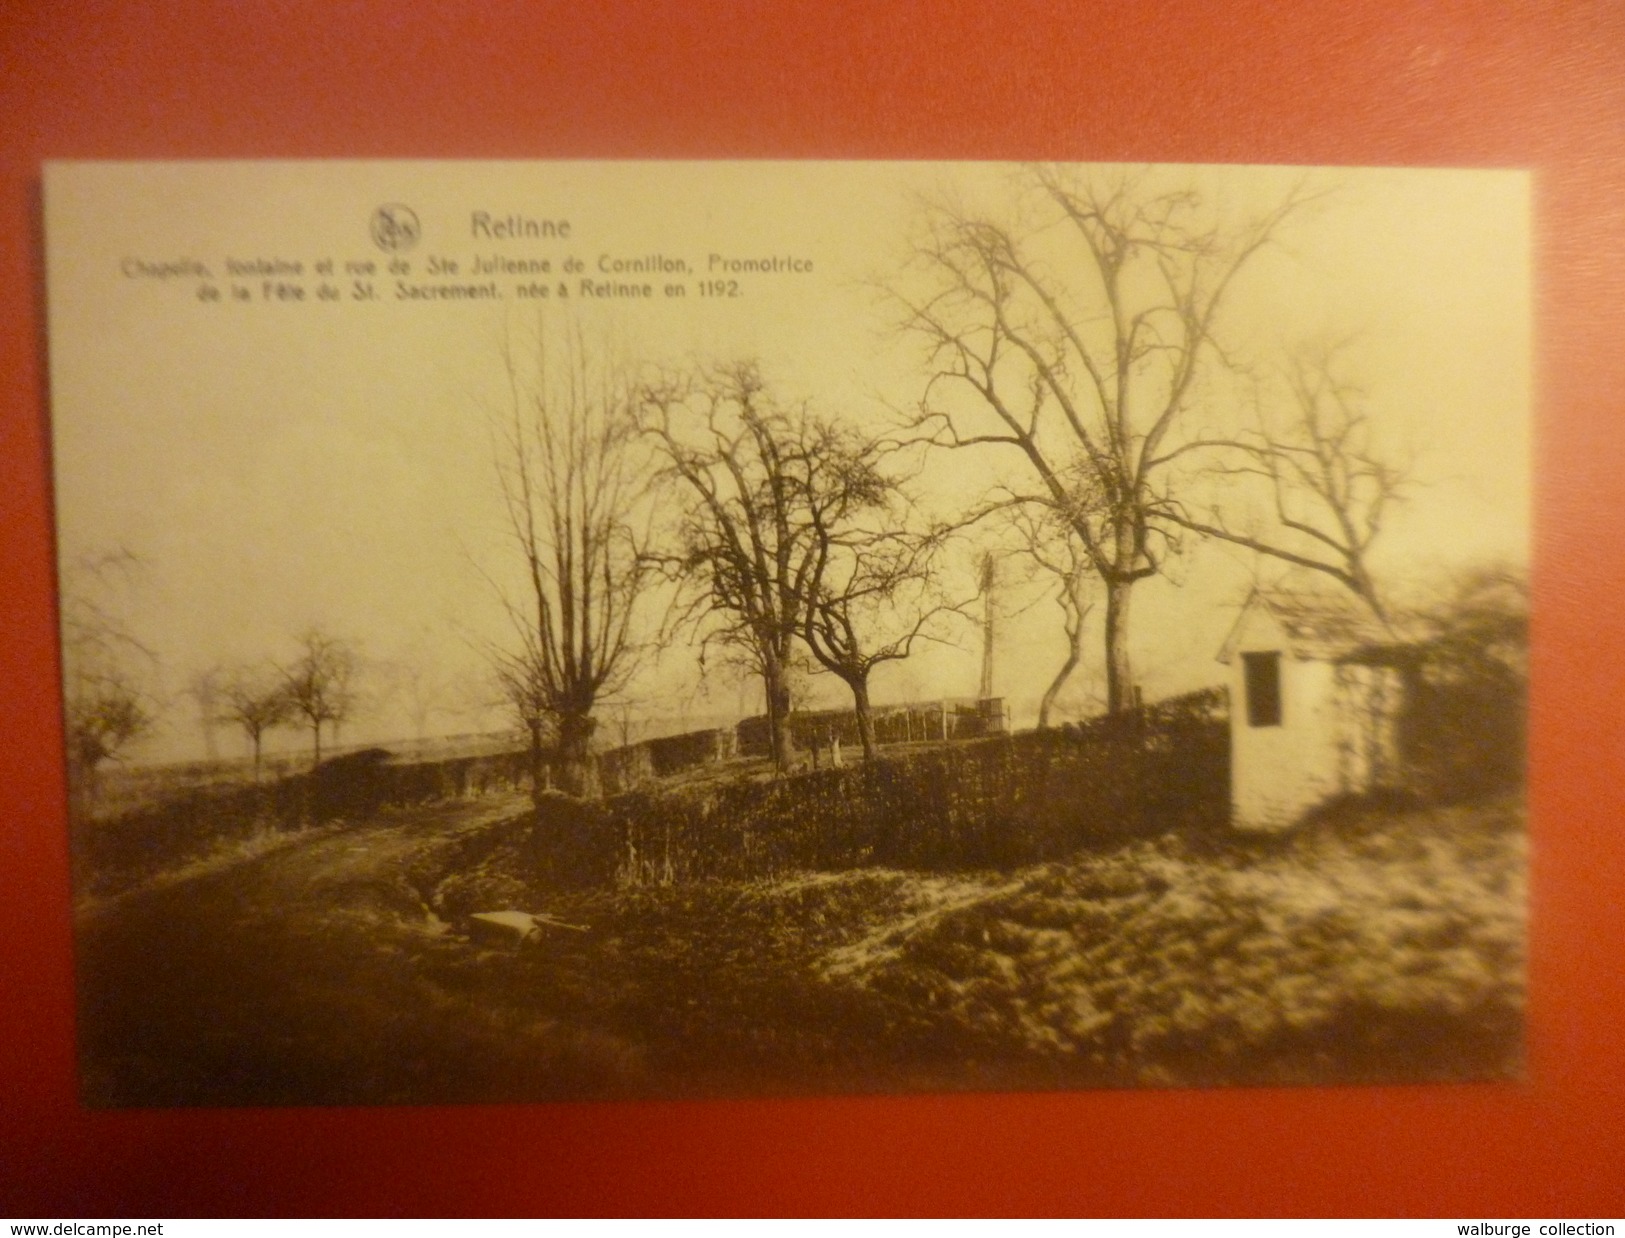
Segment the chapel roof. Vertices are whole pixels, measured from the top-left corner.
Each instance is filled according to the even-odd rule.
[[[1347,591],[1291,589],[1257,586],[1250,593],[1218,656],[1223,663],[1232,661],[1249,614],[1259,607],[1267,611],[1280,626],[1295,657],[1334,661],[1382,661],[1408,643],[1405,635],[1375,613],[1366,602]]]

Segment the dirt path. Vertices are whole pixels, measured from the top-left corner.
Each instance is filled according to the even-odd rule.
[[[471,871],[506,837],[525,800],[513,797],[406,809],[365,825],[330,828],[275,841],[267,850],[213,859],[80,909],[77,924],[85,1101],[100,1106],[431,1103],[898,1086],[911,1080],[907,1056],[932,1049],[920,1019],[858,986],[831,982],[831,953],[854,968],[895,951],[910,933],[989,891],[987,882],[925,879],[882,873],[804,874],[773,882],[579,892],[549,900],[549,908],[591,931],[551,934],[536,948],[481,944],[441,921],[432,904],[438,879]]]
[[[207,865],[81,909],[76,926],[84,1099],[92,1105],[343,1103],[496,1098],[534,1087],[549,1094],[571,1090],[560,1073],[611,1091],[622,1054],[615,1047],[590,1044],[553,1023],[518,1020],[438,986],[422,963],[436,952],[478,953],[451,939],[408,876],[415,870],[433,870],[437,854],[461,855],[523,809],[523,798],[510,796],[405,809],[364,827],[322,830],[236,863]]]

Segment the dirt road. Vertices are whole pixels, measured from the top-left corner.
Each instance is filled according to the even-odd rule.
[[[509,961],[450,933],[425,902],[422,878],[498,839],[525,803],[519,796],[403,809],[362,827],[336,827],[288,838],[268,853],[161,881],[79,911],[77,936],[81,1060],[85,1101],[98,1106],[228,1105],[502,1099],[521,1095],[616,1094],[629,1056],[612,1040],[583,1036],[438,981],[449,959],[466,971]]]
[[[494,849],[497,870],[512,869],[522,797],[398,810],[372,823],[286,836],[265,853],[199,866],[80,910],[78,928],[82,1069],[86,1102],[98,1106],[435,1103],[931,1086],[946,1076],[915,1059],[961,1061],[962,1045],[934,1046],[935,1031],[902,1004],[829,979],[833,951],[892,941],[983,886],[862,871],[769,881],[548,896],[548,907],[589,932],[553,932],[534,948],[476,942],[435,912],[468,902],[466,881]],[[520,887],[509,906],[543,911]]]

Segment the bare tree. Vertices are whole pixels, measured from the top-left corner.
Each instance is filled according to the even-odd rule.
[[[420,743],[428,738],[437,717],[456,714],[456,683],[452,673],[442,660],[429,630],[424,627],[392,656],[378,661],[370,668],[382,692],[375,694],[374,704],[381,708],[386,700],[401,709],[410,723],[413,739]]]
[[[183,694],[196,705],[198,712],[198,725],[203,739],[206,759],[212,762],[218,759],[219,755],[216,737],[216,727],[221,720],[221,667],[211,667],[196,672],[189,678]]]
[[[1083,657],[1085,621],[1093,608],[1089,587],[1095,571],[1086,551],[1067,520],[1047,505],[1023,505],[1012,510],[1010,523],[1019,539],[1020,553],[1047,582],[1050,594],[1061,612],[1067,650],[1063,662],[1041,698],[1037,725],[1040,730],[1049,728],[1056,700]]]
[[[88,803],[93,806],[97,800],[99,768],[107,761],[121,758],[128,746],[150,732],[156,718],[143,693],[126,670],[116,667],[75,671],[66,696],[69,766],[77,771]]]
[[[1013,494],[1064,514],[1106,593],[1105,642],[1108,708],[1115,713],[1132,705],[1133,683],[1127,637],[1134,584],[1156,573],[1178,537],[1175,461],[1203,402],[1206,375],[1229,364],[1216,335],[1237,278],[1311,196],[1300,186],[1267,210],[1229,224],[1213,200],[1188,179],[1171,182],[1153,172],[1037,169],[1027,175],[1032,224],[1023,227],[946,205],[933,208],[914,265],[926,282],[918,293],[899,289],[907,327],[924,339],[932,373],[916,425],[930,440],[953,449],[1006,450],[1031,488]]]
[[[1213,456],[1210,471],[1243,491],[1262,489],[1261,505],[1270,511],[1262,528],[1245,528],[1240,517],[1215,504],[1208,519],[1193,517],[1182,504],[1170,508],[1170,518],[1189,530],[1243,546],[1266,556],[1331,577],[1367,603],[1380,619],[1388,616],[1370,569],[1369,552],[1386,518],[1409,484],[1409,468],[1378,446],[1366,407],[1367,393],[1347,376],[1343,346],[1302,349],[1291,358],[1285,377],[1287,416],[1271,418],[1260,399],[1256,404],[1255,424],[1238,439],[1195,440],[1186,447]]]
[[[841,433],[819,451],[818,483],[805,495],[805,518],[810,525],[815,562],[808,575],[800,635],[818,663],[845,683],[852,694],[859,736],[866,762],[878,757],[868,682],[876,666],[905,659],[938,618],[960,607],[943,599],[934,580],[933,561],[947,534],[941,527],[918,528],[899,482],[882,474],[880,463],[889,450],[885,445]]]
[[[665,458],[664,476],[685,496],[679,531],[680,551],[667,559],[667,568],[689,587],[677,619],[704,624],[704,645],[718,644],[741,653],[763,682],[774,767],[786,770],[793,756],[790,730],[792,665],[796,640],[808,630],[808,602],[832,547],[819,541],[815,520],[837,530],[850,511],[879,501],[884,485],[869,460],[854,455],[850,435],[803,407],[786,407],[774,401],[755,363],[739,363],[666,380],[645,390],[643,420]]]
[[[218,712],[214,716],[232,722],[242,730],[252,746],[255,783],[261,780],[263,739],[267,731],[289,721],[296,711],[288,686],[272,668],[235,667],[230,669],[217,669],[212,677]]]
[[[527,739],[528,762],[533,802],[539,804],[542,794],[551,788],[548,765],[548,755],[556,744],[558,736],[557,718],[551,706],[552,696],[545,683],[539,652],[533,647],[526,647],[521,653],[515,654],[498,649],[491,650],[490,657],[497,684],[508,707]]]
[[[525,603],[504,598],[521,646],[496,665],[499,678],[519,667],[538,707],[557,727],[556,761],[559,788],[577,797],[595,791],[590,749],[598,701],[625,685],[640,652],[633,621],[650,568],[637,518],[647,483],[639,458],[636,386],[625,368],[614,363],[605,349],[590,350],[579,332],[570,332],[555,357],[543,332],[537,334],[534,366],[525,372],[510,354],[507,362],[512,407],[497,436],[497,472],[511,533],[525,569]]]
[[[358,656],[352,645],[328,635],[318,628],[311,628],[299,640],[301,652],[294,662],[282,669],[283,690],[292,716],[300,717],[311,727],[313,742],[313,764],[321,762],[321,728],[325,723],[336,727],[352,715],[357,705]]]
[[[140,571],[140,561],[126,549],[109,553],[82,557],[67,564],[62,577],[61,624],[66,740],[71,783],[87,807],[93,808],[97,798],[99,769],[108,761],[121,759],[132,745],[152,732],[156,723],[157,705],[149,685],[159,664],[155,653],[129,630],[114,600]]]

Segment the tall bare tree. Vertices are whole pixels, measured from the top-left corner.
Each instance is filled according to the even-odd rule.
[[[1266,556],[1332,578],[1367,603],[1380,619],[1388,616],[1370,567],[1370,550],[1392,508],[1402,498],[1410,480],[1408,464],[1377,442],[1367,408],[1368,393],[1348,376],[1347,346],[1319,346],[1299,350],[1291,357],[1283,379],[1285,415],[1272,415],[1263,396],[1256,398],[1254,423],[1235,439],[1193,440],[1185,448],[1211,456],[1210,473],[1230,483],[1230,510],[1215,500],[1206,519],[1182,504],[1170,507],[1170,518],[1191,531],[1240,545]],[[1250,524],[1235,508],[1246,504],[1248,492],[1265,517]]]
[[[310,628],[299,639],[300,652],[293,662],[282,668],[283,690],[291,716],[299,717],[311,728],[313,743],[313,765],[321,762],[321,728],[329,723],[335,728],[353,715],[358,703],[359,656],[353,646],[317,628]]]
[[[539,329],[532,364],[524,367],[510,354],[507,359],[511,406],[497,433],[496,468],[511,534],[521,557],[525,579],[523,604],[504,597],[520,643],[496,669],[520,670],[534,701],[557,726],[556,761],[559,788],[578,797],[595,792],[591,747],[598,701],[624,685],[641,652],[633,621],[650,569],[639,519],[646,486],[636,417],[637,388],[627,368],[614,362],[607,348],[590,349],[579,330],[568,331],[557,346]]]
[[[667,565],[688,587],[678,617],[702,624],[704,645],[718,644],[740,653],[764,684],[772,757],[778,770],[787,769],[792,757],[790,721],[793,661],[797,639],[814,632],[815,652],[836,655],[848,684],[859,665],[843,637],[839,597],[818,590],[821,572],[837,573],[858,544],[838,545],[852,513],[883,502],[887,484],[851,433],[802,406],[786,406],[772,397],[755,363],[739,363],[668,379],[645,390],[643,421],[665,459],[664,476],[685,497],[677,550]],[[877,584],[854,575],[848,582],[851,606],[876,593]],[[815,616],[808,613],[815,596],[825,605]]]
[[[947,448],[1006,451],[1030,488],[1015,494],[1064,514],[1104,588],[1107,699],[1113,713],[1132,705],[1133,679],[1127,639],[1134,584],[1156,573],[1179,535],[1176,461],[1182,442],[1196,436],[1209,372],[1229,364],[1217,334],[1238,277],[1312,196],[1300,187],[1264,211],[1231,222],[1193,179],[1170,181],[1154,171],[1035,169],[1023,189],[1028,223],[1013,223],[944,204],[931,210],[913,267],[924,287],[904,279],[897,291],[905,305],[905,325],[925,340],[931,373],[917,428]]]

